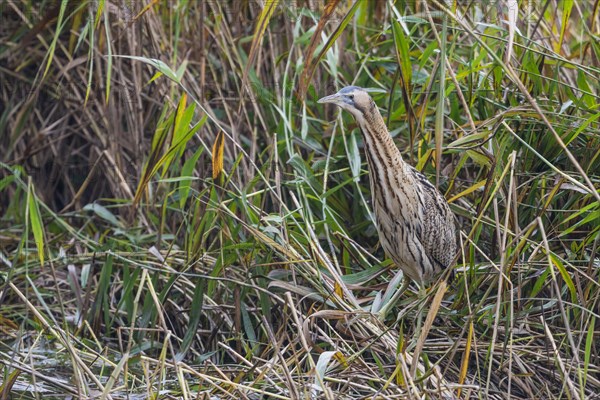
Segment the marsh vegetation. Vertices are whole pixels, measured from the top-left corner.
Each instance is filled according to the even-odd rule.
[[[0,398],[61,397],[227,399],[346,398],[542,398],[591,399],[600,392],[600,257],[597,252],[600,234],[600,21],[598,1],[490,1],[476,2],[400,1],[315,2],[309,1],[104,1],[0,0]],[[438,283],[428,288],[424,302],[413,285],[384,322],[369,311],[389,298],[388,285],[396,270],[382,251],[371,215],[369,183],[361,136],[352,118],[315,101],[349,84],[368,87],[404,157],[441,189],[456,216],[460,252],[447,291]],[[432,318],[416,325],[419,314]]]

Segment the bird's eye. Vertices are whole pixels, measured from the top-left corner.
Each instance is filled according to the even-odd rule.
[[[352,101],[354,99],[354,95],[350,95],[348,96]]]

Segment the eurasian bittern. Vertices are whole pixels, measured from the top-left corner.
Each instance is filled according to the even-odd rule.
[[[370,173],[370,183],[375,219],[381,245],[388,256],[405,274],[404,285],[380,311],[383,318],[409,284],[407,277],[414,281],[421,287],[449,267],[454,258],[456,250],[455,227],[452,213],[445,198],[428,180],[425,176],[403,160],[400,152],[394,142],[374,101],[364,89],[354,86],[342,88],[338,93],[319,99],[318,103],[332,103],[351,113],[359,126],[363,136],[367,161]]]

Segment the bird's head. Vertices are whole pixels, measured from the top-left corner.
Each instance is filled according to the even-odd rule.
[[[363,88],[355,86],[348,86],[336,93],[322,98],[318,100],[318,103],[329,103],[334,104],[349,112],[357,119],[363,119],[366,113],[371,112],[374,107],[374,103],[370,96]]]

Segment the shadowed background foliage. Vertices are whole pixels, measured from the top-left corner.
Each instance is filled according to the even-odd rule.
[[[599,1],[496,1],[443,3],[418,1],[375,2],[249,1],[66,1],[0,0],[0,392],[35,398],[33,387],[54,394],[124,396],[126,392],[152,396],[219,396],[223,398],[350,398],[422,395],[469,398],[589,398],[600,391],[600,368],[598,338],[600,196],[600,134],[598,101],[600,82]],[[460,232],[456,279],[450,283],[430,331],[417,330],[414,321],[421,307],[415,288],[405,294],[396,314],[381,322],[366,311],[390,299],[385,287],[396,271],[382,252],[371,217],[370,196],[362,140],[353,119],[315,101],[349,84],[369,87],[405,159],[428,176],[448,198]],[[438,286],[429,291],[426,314]]]

